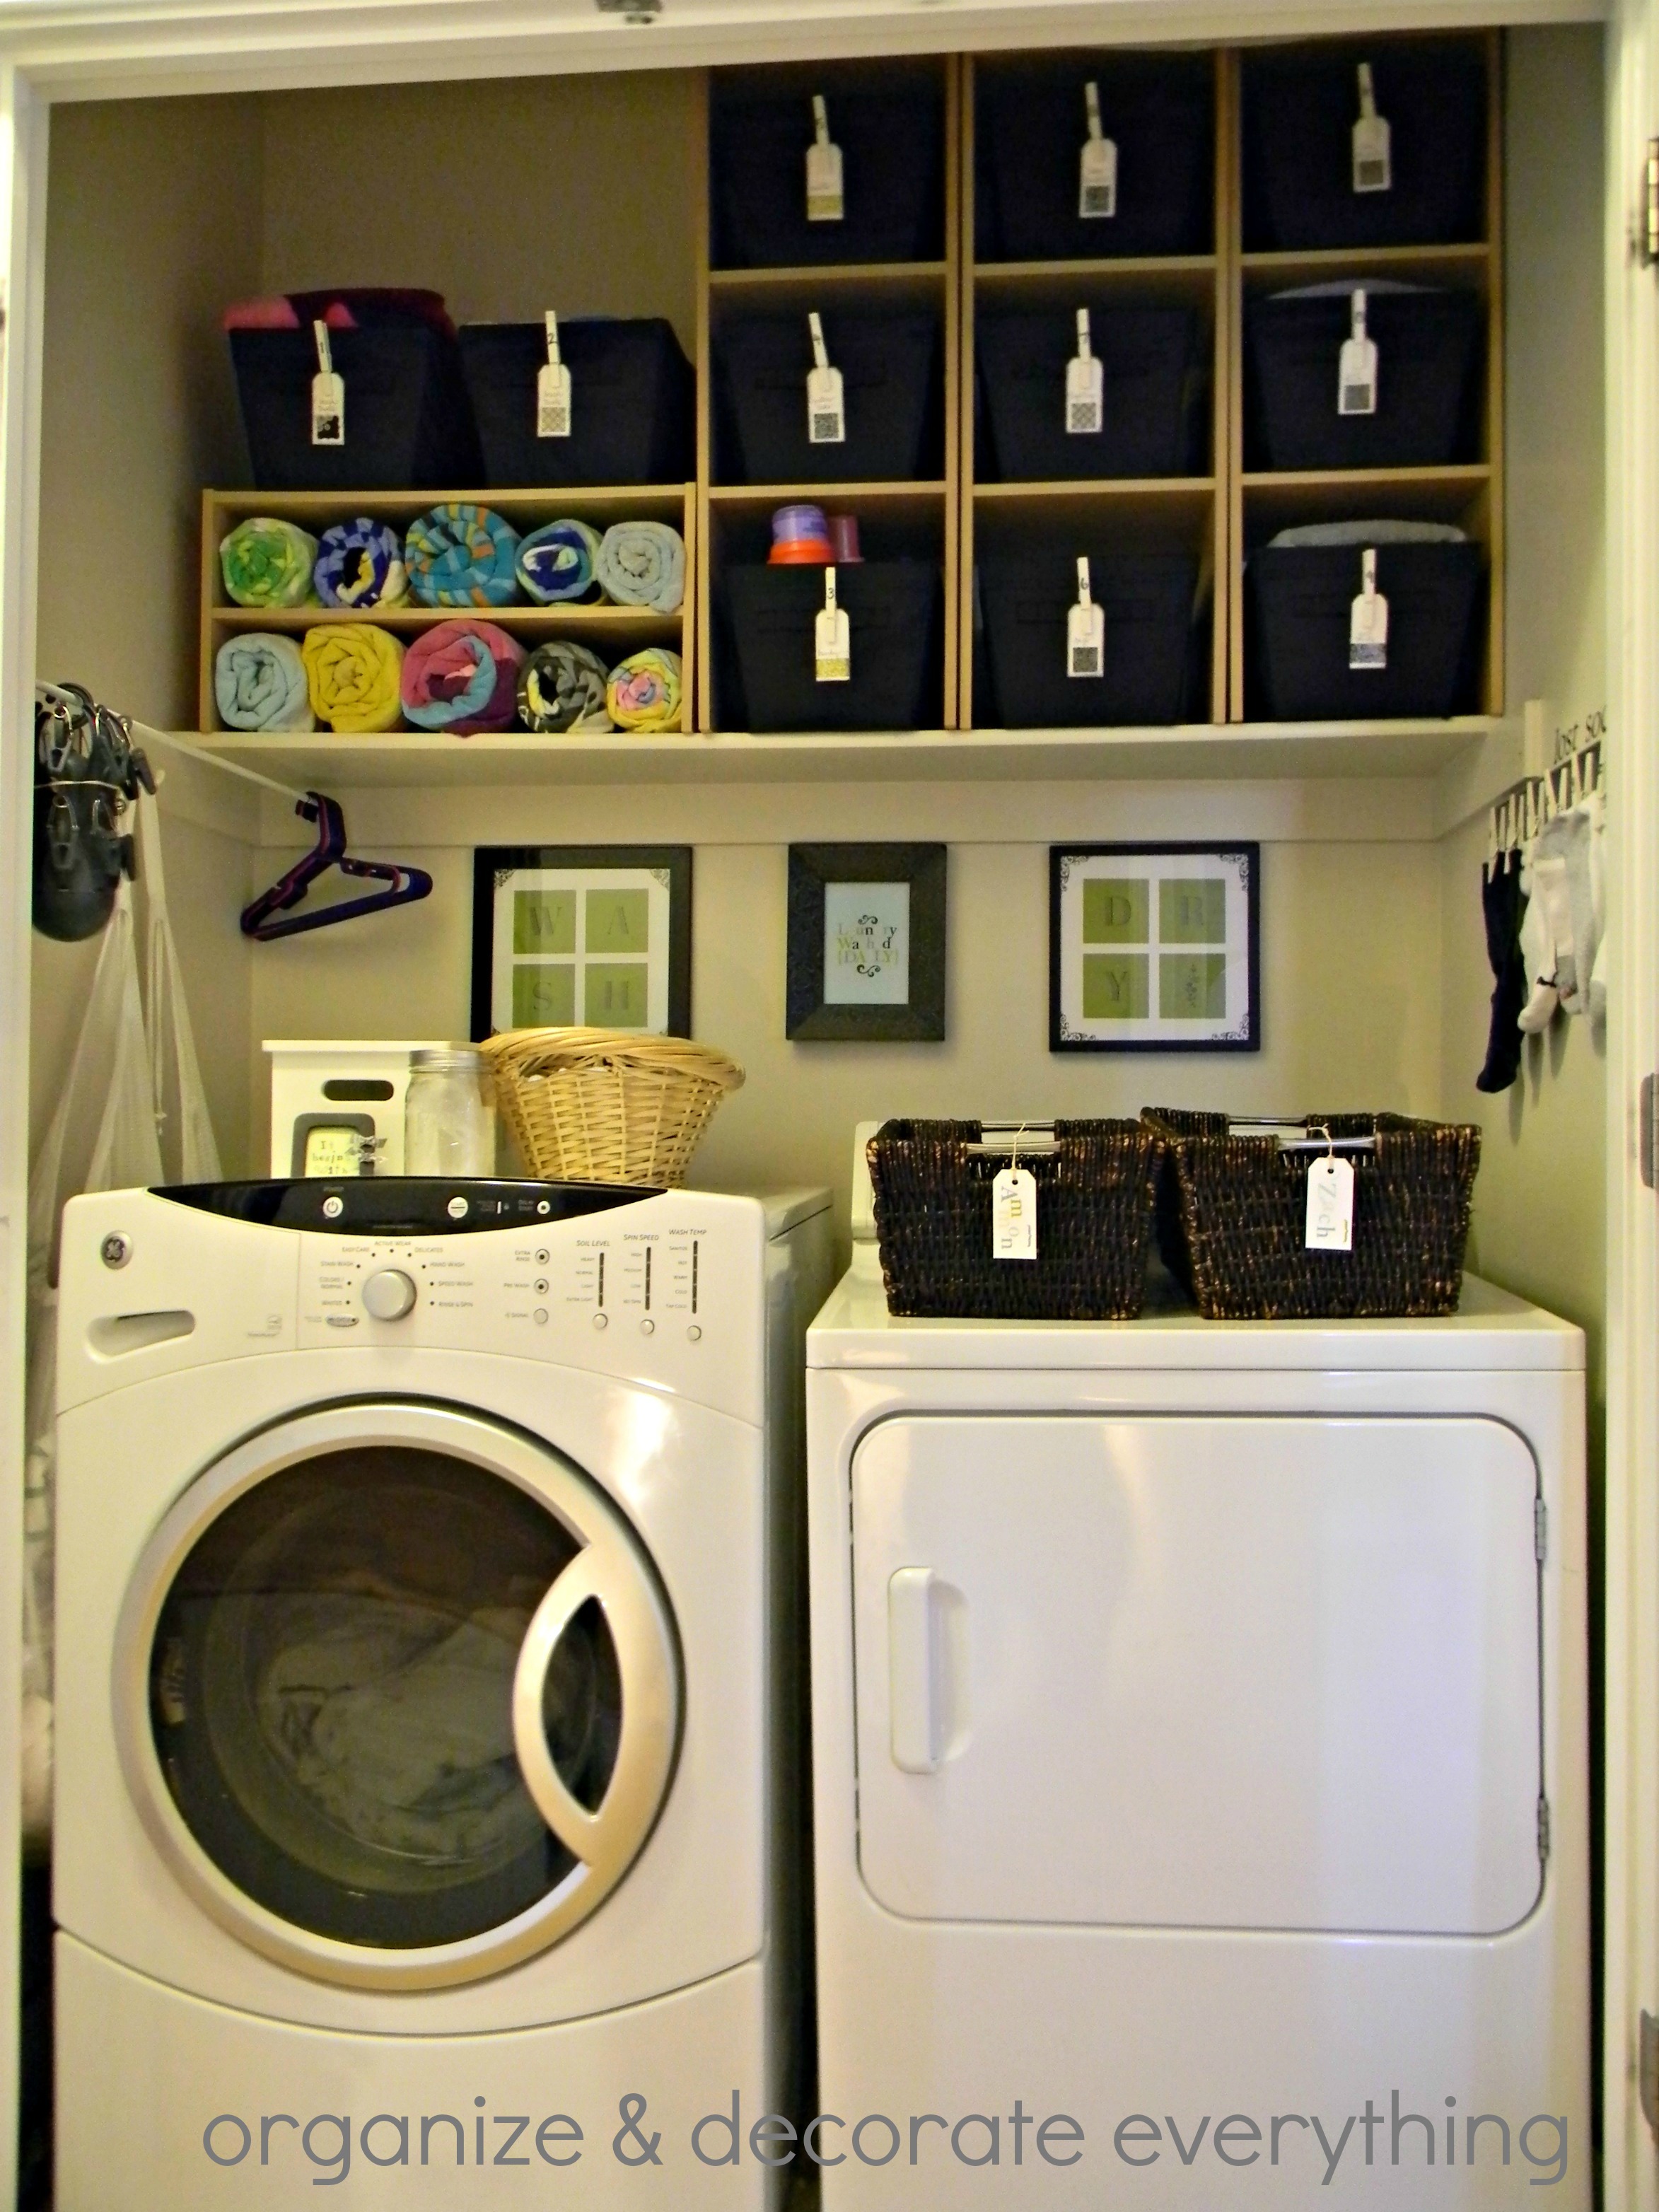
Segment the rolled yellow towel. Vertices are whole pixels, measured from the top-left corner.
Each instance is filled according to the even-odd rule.
[[[394,730],[400,722],[400,678],[404,647],[395,635],[373,623],[341,623],[319,625],[307,632],[301,647],[310,702],[316,717],[337,732],[376,733]]]

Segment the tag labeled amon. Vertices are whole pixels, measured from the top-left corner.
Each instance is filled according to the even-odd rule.
[[[1080,220],[1114,219],[1116,210],[1118,155],[1115,142],[1103,134],[1097,82],[1090,82],[1085,86],[1087,134],[1080,152],[1079,212]]]
[[[837,603],[836,567],[826,566],[824,606],[816,614],[814,625],[815,680],[819,683],[850,682],[850,629],[847,613]]]
[[[842,372],[830,364],[819,313],[813,312],[807,317],[815,363],[808,375],[806,389],[809,442],[812,444],[839,444],[846,442],[844,389]]]
[[[1103,675],[1103,610],[1091,600],[1089,559],[1080,556],[1077,562],[1079,597],[1067,613],[1066,674],[1071,678],[1098,678]]]
[[[1351,1163],[1329,1153],[1316,1159],[1309,1165],[1305,1240],[1306,1249],[1346,1252],[1352,1249],[1354,1171]]]
[[[572,388],[569,368],[562,362],[556,313],[549,311],[544,314],[548,361],[538,369],[537,390],[537,434],[538,439],[568,438],[572,434]]]
[[[1103,428],[1103,386],[1102,362],[1092,355],[1090,311],[1080,307],[1077,312],[1077,353],[1067,363],[1066,380],[1066,428],[1068,435],[1098,434]]]
[[[1344,416],[1374,416],[1377,410],[1378,351],[1367,330],[1367,295],[1363,289],[1355,289],[1351,296],[1351,334],[1341,345],[1339,365],[1338,413]]]
[[[319,319],[313,322],[313,334],[319,368],[311,382],[311,442],[315,447],[343,447],[345,441],[344,419],[345,398],[343,378],[333,369],[330,339],[326,324]]]
[[[1376,112],[1372,70],[1369,62],[1358,64],[1358,82],[1360,113],[1352,128],[1352,191],[1357,194],[1391,191],[1391,134],[1389,123]]]
[[[1386,667],[1389,630],[1389,610],[1387,599],[1376,590],[1376,549],[1364,548],[1362,553],[1362,590],[1351,605],[1349,665],[1352,670],[1380,670]]]
[[[805,155],[806,220],[810,222],[842,222],[844,218],[843,161],[842,149],[830,139],[825,101],[821,95],[812,96],[815,137]]]
[[[1011,1166],[999,1171],[993,1182],[992,1236],[994,1259],[1034,1261],[1037,1255],[1036,1183],[1030,1170]]]

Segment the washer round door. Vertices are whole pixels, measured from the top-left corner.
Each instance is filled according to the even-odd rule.
[[[371,1988],[434,1986],[483,1978],[548,1947],[589,1916],[623,1877],[653,1829],[672,1781],[681,1709],[679,1658],[666,1598],[632,1528],[593,1482],[549,1446],[477,1415],[409,1401],[360,1401],[295,1417],[252,1437],[200,1475],[163,1521],[138,1564],[118,1632],[113,1686],[121,1762],[144,1825],[179,1879],[224,1927],[267,1955],[319,1978]]]

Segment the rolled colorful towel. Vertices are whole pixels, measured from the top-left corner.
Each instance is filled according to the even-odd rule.
[[[682,665],[679,655],[665,648],[647,647],[627,658],[611,671],[606,690],[606,709],[619,729],[640,733],[677,729],[681,717]]]
[[[399,678],[405,651],[400,641],[387,631],[368,623],[333,623],[312,628],[303,640],[302,653],[311,704],[319,719],[341,733],[380,733],[396,728],[399,719]]]
[[[331,526],[322,533],[313,578],[320,600],[328,605],[357,609],[368,607],[392,608],[407,602],[408,576],[403,556],[402,541],[392,529],[362,515],[351,522]]]
[[[252,632],[229,637],[218,649],[215,665],[215,695],[222,720],[232,730],[313,732],[316,723],[309,702],[307,672],[299,646],[291,638],[276,634]]]
[[[530,599],[540,604],[568,603],[597,600],[602,596],[594,569],[601,543],[599,533],[580,520],[567,518],[555,520],[525,537],[519,546],[516,568],[518,581]]]
[[[666,615],[678,611],[684,597],[685,547],[680,534],[670,526],[653,520],[618,522],[605,532],[596,561],[597,578],[608,598],[619,604],[639,605]]]
[[[615,727],[606,710],[607,676],[604,664],[588,647],[558,639],[537,647],[519,673],[517,699],[520,720],[531,731],[551,733],[604,732]]]
[[[520,538],[500,515],[473,502],[443,501],[411,524],[405,540],[404,558],[415,598],[428,606],[500,606],[513,603],[518,593],[515,564]]]
[[[401,689],[403,712],[417,728],[446,731],[457,736],[511,727],[516,713],[518,673],[526,658],[525,649],[494,624],[474,620],[457,620],[436,625],[413,641],[403,665]]]
[[[313,569],[318,552],[318,540],[289,520],[254,516],[234,526],[222,541],[219,550],[222,573],[227,593],[235,604],[252,608],[297,606],[313,599]]]

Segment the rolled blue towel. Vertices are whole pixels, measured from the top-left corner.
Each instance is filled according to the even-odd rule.
[[[594,571],[602,543],[598,532],[580,520],[568,518],[556,520],[524,538],[519,545],[516,576],[530,599],[540,604],[592,602],[603,596]]]
[[[322,532],[313,581],[324,605],[349,608],[391,608],[405,603],[408,596],[408,574],[403,556],[403,544],[396,531],[362,515],[349,523],[335,526]]]
[[[230,636],[219,648],[215,661],[215,694],[221,718],[230,729],[249,731],[313,732],[317,725],[309,702],[306,672],[299,647],[293,639],[278,634],[252,632]]]
[[[617,604],[641,605],[666,615],[678,611],[684,598],[685,546],[679,532],[668,525],[651,520],[620,522],[606,531],[597,556],[596,574],[606,596]]]
[[[426,605],[495,607],[512,604],[519,595],[515,568],[520,538],[502,517],[485,507],[466,501],[442,501],[412,523],[405,538],[404,558],[415,598]]]

